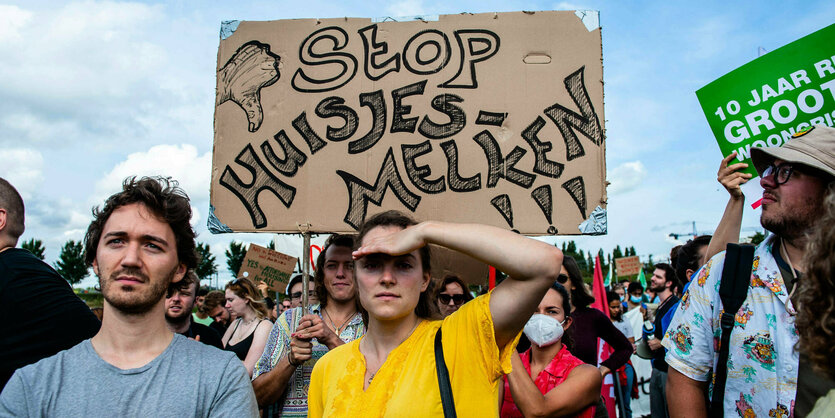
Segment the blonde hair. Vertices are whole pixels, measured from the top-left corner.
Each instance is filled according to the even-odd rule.
[[[256,315],[259,319],[263,319],[268,316],[269,312],[266,303],[261,296],[260,292],[256,288],[252,281],[247,278],[239,278],[232,281],[228,282],[225,288],[232,291],[237,296],[248,301],[248,305],[255,311]]]

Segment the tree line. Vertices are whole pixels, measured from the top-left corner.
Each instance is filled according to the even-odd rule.
[[[565,256],[571,256],[576,260],[583,276],[589,281],[593,276],[594,270],[595,256],[599,256],[603,275],[607,275],[615,259],[638,255],[634,246],[623,246],[617,245],[612,251],[607,253],[601,248],[596,252],[579,249],[573,239],[562,243],[561,249]],[[81,241],[69,240],[62,246],[58,259],[52,266],[72,285],[77,284],[90,273],[84,261],[84,249]],[[211,252],[210,245],[198,241],[196,251],[200,260],[195,272],[201,281],[215,278],[218,273],[218,266],[216,258]],[[233,277],[237,276],[247,252],[248,244],[232,240],[224,252],[227,270]],[[45,247],[40,239],[32,238],[21,243],[21,248],[27,250],[40,259],[45,260]],[[651,274],[654,268],[655,261],[650,254],[646,259],[642,259],[642,263],[645,274]],[[756,246],[764,239],[764,235],[759,232],[746,239]],[[271,241],[266,248],[275,250],[275,241]],[[658,261],[667,261],[670,259],[666,258]],[[636,277],[630,276],[619,279]]]

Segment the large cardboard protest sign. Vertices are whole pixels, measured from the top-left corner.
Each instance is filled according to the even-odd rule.
[[[347,232],[355,230],[367,215],[390,209],[405,211],[416,218],[491,224],[531,235],[605,233],[605,158],[601,38],[596,12],[522,12],[438,16],[437,20],[380,21],[358,18],[227,22],[222,29],[218,58],[210,226],[212,232],[252,231],[299,232],[298,224],[309,224],[312,232]]]
[[[835,23],[807,36],[766,54],[740,67],[695,92],[724,157],[737,150],[737,160],[749,163],[748,173],[757,175],[750,158],[750,147],[777,147],[789,140],[793,134],[816,124],[823,124],[832,127],[835,123]]]
[[[465,254],[439,246],[430,245],[432,265],[431,269],[433,278],[439,281],[449,275],[453,275],[458,277],[468,284],[475,285],[488,285],[489,266],[482,262]]]
[[[290,276],[293,272],[297,262],[297,258],[254,244],[250,244],[237,277],[247,277],[255,283],[260,282],[266,283],[270,289],[283,292]]]
[[[628,257],[624,257],[615,259],[616,269],[617,275],[622,277],[634,275],[638,274],[642,266],[639,256],[632,256]]]

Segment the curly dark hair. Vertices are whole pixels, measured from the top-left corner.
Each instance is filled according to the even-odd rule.
[[[199,294],[200,289],[200,280],[194,271],[190,269],[186,273],[183,278],[183,279],[177,282],[170,283],[166,294],[166,298],[170,298],[174,293],[176,291],[182,291],[190,289],[192,285],[196,284],[194,297],[196,298]]]
[[[85,246],[84,255],[87,266],[91,266],[96,257],[97,249],[105,223],[116,209],[130,204],[141,203],[153,214],[169,225],[174,233],[179,263],[183,264],[189,269],[195,269],[199,260],[195,250],[195,233],[190,223],[192,214],[189,197],[179,186],[177,181],[164,177],[143,177],[137,180],[135,176],[124,179],[122,191],[111,196],[106,200],[103,208],[95,207],[92,212],[94,219],[89,226],[84,239]]]
[[[417,224],[416,220],[398,211],[390,210],[375,215],[365,220],[359,229],[355,243],[355,249],[359,248],[366,234],[373,229],[380,226],[395,226],[403,229]],[[426,319],[438,319],[440,315],[436,304],[433,299],[434,294],[434,285],[431,279],[428,288],[420,294],[418,303],[415,309],[415,313],[419,318]],[[428,245],[422,247],[418,250],[421,260],[422,273],[427,273],[431,274],[431,253]],[[366,324],[368,323],[368,313],[363,308],[362,312],[363,318]]]
[[[835,191],[831,186],[824,201],[825,213],[808,239],[804,260],[806,271],[796,290],[798,311],[796,321],[799,338],[795,348],[808,356],[815,368],[819,369],[831,378],[835,378],[835,363],[831,362],[835,354]]]

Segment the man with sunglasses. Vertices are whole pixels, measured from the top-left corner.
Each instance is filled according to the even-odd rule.
[[[780,148],[751,148],[751,156],[763,189],[761,225],[771,233],[755,250],[751,279],[745,302],[736,314],[729,347],[729,359],[723,406],[725,416],[804,416],[814,402],[815,395],[829,391],[826,381],[815,379],[806,361],[799,359],[794,347],[798,340],[794,324],[795,308],[792,295],[805,269],[803,261],[808,235],[823,214],[825,196],[835,189],[835,129],[817,125],[795,135]],[[662,343],[668,350],[666,360],[669,366],[667,388],[669,412],[673,416],[707,416],[705,401],[710,370],[716,367],[722,306],[718,291],[725,259],[723,252],[715,256],[700,270],[684,295]]]
[[[289,297],[289,303],[291,308],[301,307],[303,294],[302,290],[303,288],[303,274],[297,274],[291,278],[286,288],[286,292]],[[313,306],[319,302],[315,291],[315,280],[309,282],[308,297],[308,303]]]
[[[318,359],[335,347],[359,338],[365,332],[353,272],[353,236],[334,234],[326,242],[317,259],[312,283],[318,300],[312,297],[306,310],[299,306],[287,310],[276,321],[271,331],[262,356],[256,364],[253,373],[253,386],[259,406],[263,409],[265,417],[307,417],[307,395],[312,370]],[[300,303],[303,286],[301,280],[288,286],[292,304]]]
[[[465,303],[473,299],[473,297],[468,291],[465,283],[458,277],[453,275],[449,275],[444,278],[439,285],[437,291],[437,296],[439,311],[444,318],[456,311]]]

